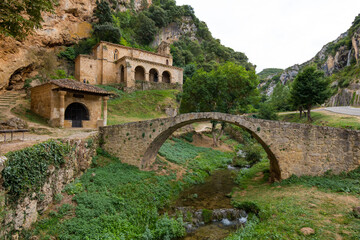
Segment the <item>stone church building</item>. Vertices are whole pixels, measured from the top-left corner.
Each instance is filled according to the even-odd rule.
[[[75,60],[75,78],[81,82],[87,82],[94,85],[97,84],[103,84],[122,83],[127,88],[134,88],[138,82],[161,83],[177,84],[182,85],[183,83],[183,69],[173,66],[172,67],[173,61],[170,51],[170,44],[163,42],[158,47],[157,53],[150,52],[138,49],[131,48],[116,44],[102,41],[94,47],[91,55],[79,55]]]
[[[110,93],[98,87],[68,79],[59,79],[57,80],[53,80],[38,86],[31,88],[31,111],[49,120],[49,124],[54,127],[63,127],[68,128],[73,127],[96,128],[100,126],[106,126],[107,120],[107,101]]]

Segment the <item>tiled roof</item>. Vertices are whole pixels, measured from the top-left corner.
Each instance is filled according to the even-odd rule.
[[[67,79],[59,79],[55,80],[51,80],[49,83],[55,84],[61,88],[67,89],[84,92],[93,93],[104,95],[112,95],[109,92],[101,88],[88,84],[83,83],[75,80]]]

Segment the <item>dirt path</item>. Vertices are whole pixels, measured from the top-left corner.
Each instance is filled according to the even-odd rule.
[[[41,135],[34,133],[25,133],[23,141],[22,138],[22,133],[14,134],[14,141],[8,142],[10,141],[4,142],[3,134],[1,137],[0,140],[0,156],[8,152],[22,149],[47,140],[52,139],[64,138],[73,139],[84,139],[88,137],[97,133],[97,130],[91,129],[58,129],[54,128],[51,132],[46,131],[47,134]]]

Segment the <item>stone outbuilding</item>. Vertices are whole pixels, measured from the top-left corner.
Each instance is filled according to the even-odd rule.
[[[81,82],[87,82],[91,84],[105,84],[122,83],[127,88],[134,88],[137,82],[179,84],[177,85],[183,85],[183,69],[173,66],[173,59],[170,53],[170,44],[165,42],[160,44],[156,53],[128,47],[116,44],[102,41],[94,47],[91,55],[79,55],[75,60],[75,78]]]
[[[69,128],[73,127],[96,128],[100,126],[106,126],[107,120],[107,103],[110,93],[98,87],[68,79],[60,79],[56,80],[53,80],[38,86],[31,88],[31,111],[49,120],[49,125],[56,127],[62,127]]]

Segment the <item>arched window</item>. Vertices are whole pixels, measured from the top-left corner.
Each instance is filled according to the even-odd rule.
[[[82,127],[82,121],[85,120],[89,120],[89,112],[87,108],[84,104],[76,102],[74,102],[67,107],[65,111],[65,120],[71,120],[72,122],[72,127]]]
[[[159,75],[157,70],[155,69],[151,69],[149,73],[149,81],[152,82],[158,82],[159,80]]]
[[[118,50],[116,49],[115,48],[114,55],[114,59],[115,61],[118,60],[119,54]]]
[[[167,58],[166,62],[166,65],[169,65],[169,60]]]
[[[162,75],[162,82],[166,83],[170,83],[171,81],[171,76],[169,72],[168,71],[164,71]]]

